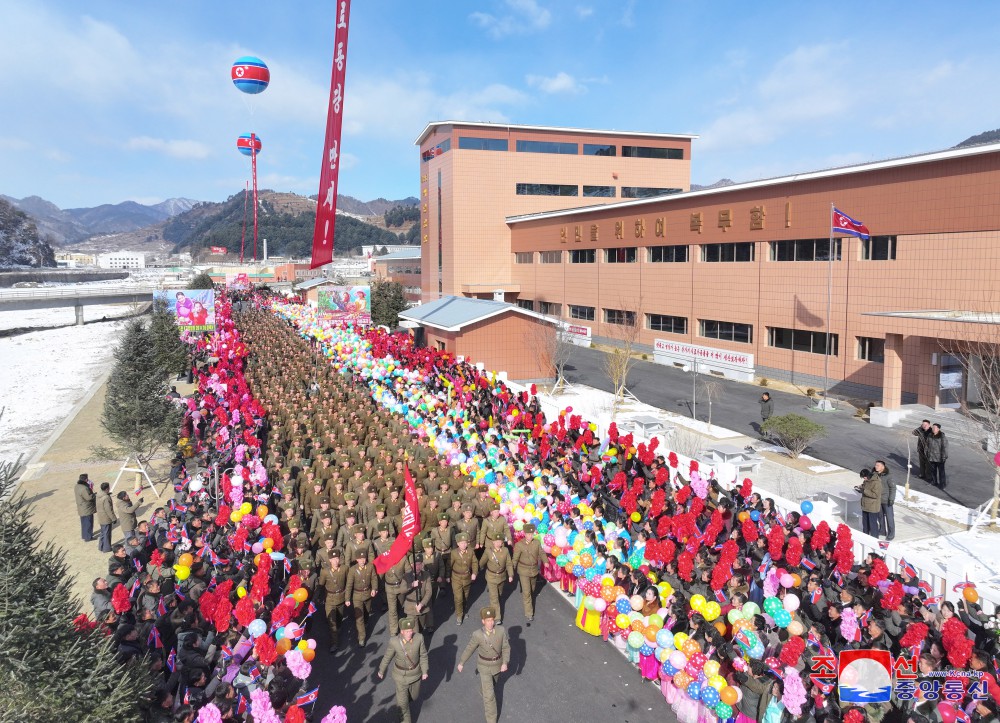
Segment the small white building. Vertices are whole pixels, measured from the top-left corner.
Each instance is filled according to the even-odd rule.
[[[144,252],[124,251],[100,254],[97,260],[99,268],[112,269],[144,269],[146,265]]]

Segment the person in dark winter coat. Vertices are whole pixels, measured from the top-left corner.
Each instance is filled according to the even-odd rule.
[[[96,512],[97,522],[100,528],[98,538],[98,548],[100,552],[110,553],[112,549],[111,544],[111,530],[113,525],[117,520],[114,510],[113,500],[110,495],[110,484],[104,481],[96,498]]]
[[[118,493],[115,507],[122,531],[125,535],[126,539],[135,536],[135,530],[137,526],[137,512],[143,501],[141,497],[133,503],[130,500],[127,492],[123,491]]]
[[[882,491],[880,503],[880,530],[887,540],[893,540],[895,535],[894,514],[894,503],[896,494],[896,486],[884,461],[878,459],[875,463],[872,476],[878,476],[880,480]]]
[[[880,534],[881,501],[882,497],[882,483],[880,475],[873,475],[870,470],[864,469],[860,474],[863,481],[861,486],[855,489],[861,493],[861,505],[863,516],[863,532],[877,538]]]
[[[919,427],[913,430],[912,435],[917,437],[917,446],[920,468],[920,478],[926,481],[930,479],[930,467],[927,457],[927,448],[926,444],[927,438],[931,433],[931,424],[929,420],[924,419]]]
[[[769,393],[768,392],[764,392],[759,400],[762,423],[765,423],[773,415],[774,407],[774,403]]]
[[[948,457],[948,444],[947,439],[939,424],[935,423],[931,428],[931,433],[926,437],[927,458],[931,473],[930,482],[942,490],[946,488],[947,482],[945,468],[945,463]]]
[[[88,475],[85,473],[80,475],[75,490],[75,496],[77,508],[81,521],[81,536],[84,542],[90,542],[93,538],[93,526],[96,509],[96,497],[93,491]]]

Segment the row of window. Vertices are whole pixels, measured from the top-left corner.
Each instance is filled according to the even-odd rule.
[[[771,242],[771,261],[829,261],[829,239],[815,239],[790,241]],[[755,258],[755,244],[751,242],[700,244],[702,262],[752,262]],[[684,245],[645,247],[647,260],[651,263],[683,263],[689,261],[689,247]],[[874,237],[862,245],[862,260],[895,260],[895,236],[885,237]],[[603,249],[606,263],[636,263],[638,259],[638,246]],[[577,249],[570,251],[570,263],[596,263],[596,249]],[[561,251],[540,251],[540,263],[562,263]],[[515,256],[515,264],[533,264],[533,252],[517,252]],[[841,260],[841,240],[834,240],[834,260]]]
[[[563,196],[576,197],[581,195],[581,186],[565,184],[518,183],[515,187],[516,195],[543,196]],[[621,191],[621,197],[629,199],[650,198],[682,192],[681,188],[651,187],[634,187],[622,186]],[[611,198],[616,197],[616,186],[582,185],[582,197],[592,197]]]
[[[571,142],[536,141],[530,140],[515,140],[515,152],[555,154],[562,155],[580,155],[580,144]],[[684,152],[682,148],[669,148],[634,146],[622,146],[622,157],[676,160],[684,160]],[[509,139],[501,139],[460,136],[458,140],[458,149],[467,150],[509,151]],[[606,156],[613,157],[617,156],[617,146],[606,144],[590,144],[582,143],[583,155]],[[435,156],[425,153],[425,160]],[[450,149],[450,140],[447,147],[445,151]]]

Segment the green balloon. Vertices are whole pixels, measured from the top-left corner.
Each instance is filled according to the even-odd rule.
[[[757,604],[751,601],[747,601],[742,607],[742,616],[749,619],[756,615],[760,613],[760,609]]]
[[[734,608],[729,611],[727,615],[727,618],[730,624],[734,624],[735,622],[743,617],[743,615],[740,610]]]
[[[722,720],[732,717],[733,711],[732,707],[730,705],[720,701],[714,708],[716,715]]]

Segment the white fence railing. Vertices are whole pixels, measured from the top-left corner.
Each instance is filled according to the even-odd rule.
[[[151,296],[153,292],[160,290],[160,287],[144,286],[130,287],[94,288],[89,289],[81,288],[40,288],[18,289],[0,289],[0,303],[7,301],[20,301],[29,299],[103,297],[108,296]]]

